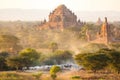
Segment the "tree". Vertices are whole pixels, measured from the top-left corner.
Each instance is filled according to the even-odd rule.
[[[91,54],[83,55],[83,54],[80,56],[79,57],[80,53],[77,57],[76,55],[76,58],[75,58],[78,64],[82,65],[84,68],[88,70],[92,70],[94,72],[98,71],[96,70],[101,70],[105,68],[108,64],[109,60],[109,57],[105,54]],[[82,57],[82,58],[81,59],[81,57]]]
[[[65,50],[66,51],[61,51],[63,52],[59,54],[61,59],[66,61],[67,60],[73,59],[72,58],[72,52]],[[56,53],[57,55],[57,52]]]
[[[85,59],[85,63],[83,65],[85,68],[91,70],[95,72],[98,70],[102,70],[103,69],[107,66],[109,58],[108,59],[107,55],[103,54],[98,54],[96,55],[87,56],[83,59]]]
[[[40,57],[40,53],[39,53],[35,50],[30,48],[26,48],[28,49],[25,49],[20,52],[19,51],[19,56],[23,58],[25,61],[24,62],[26,67],[28,67],[36,64],[37,61]]]
[[[102,53],[107,55],[109,58],[110,59],[108,65],[107,69],[111,71],[113,71],[119,73],[120,71],[120,61],[119,63],[120,59],[120,52],[114,49],[102,49],[97,53]]]
[[[16,68],[16,70],[18,70],[25,66],[24,59],[18,56],[15,56],[7,58],[7,62],[6,62],[8,66],[13,67],[11,68]]]
[[[44,57],[44,60],[42,62],[45,64],[50,65],[59,64],[66,63],[68,60],[69,62],[73,61],[73,57],[72,52],[68,51],[56,50],[58,51],[56,51],[53,53],[49,54],[49,56]]]
[[[110,60],[109,67],[110,69],[118,73],[119,75],[120,71],[120,52],[114,50],[110,52],[109,51],[108,55],[111,61]]]
[[[82,64],[83,66],[84,58],[84,57],[91,54],[92,53],[85,53],[83,54],[79,54],[75,55],[74,60],[75,58],[76,63],[81,66]]]
[[[60,64],[63,62],[66,62],[68,60],[72,60],[73,58],[72,57],[72,53],[69,51],[64,51],[58,50],[53,53],[53,57],[51,57],[55,60],[56,60],[57,63]]]
[[[58,48],[58,44],[54,42],[53,41],[50,45],[50,50],[51,48],[52,52],[55,52]]]
[[[54,79],[58,76],[56,74],[60,71],[61,71],[60,67],[58,66],[54,66],[56,65],[52,66],[50,70],[50,74],[53,80],[56,80]]]
[[[6,59],[9,55],[9,53],[5,52],[1,52],[0,55],[0,70],[6,70],[8,68],[6,64]]]

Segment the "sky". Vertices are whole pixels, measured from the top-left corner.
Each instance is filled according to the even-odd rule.
[[[65,4],[67,7],[74,11],[120,11],[120,0],[0,0],[0,9],[12,8],[27,9],[43,9],[52,10],[56,7],[61,4]]]

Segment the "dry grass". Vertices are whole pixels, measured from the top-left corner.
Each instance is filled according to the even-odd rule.
[[[120,75],[118,74],[104,74],[98,73],[96,74],[85,71],[78,71],[80,72],[74,71],[63,71],[65,72],[61,72],[57,74],[57,79],[55,80],[120,80]],[[22,79],[20,79],[21,80],[34,80],[36,79],[32,76],[33,74],[34,73],[22,72],[8,71],[10,72],[0,72],[0,74],[5,73],[10,73],[19,74],[17,75],[22,76]],[[50,76],[49,72],[47,73],[43,73],[43,75],[42,75],[40,80],[52,80]],[[81,79],[72,79],[73,76],[80,76]],[[13,80],[19,80],[18,78]],[[1,76],[0,79],[1,80],[3,80],[4,80],[4,79],[1,79]],[[7,80],[9,79],[5,79],[6,80]]]

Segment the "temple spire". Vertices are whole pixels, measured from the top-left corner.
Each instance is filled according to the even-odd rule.
[[[105,23],[109,23],[107,21],[107,17],[105,17]]]

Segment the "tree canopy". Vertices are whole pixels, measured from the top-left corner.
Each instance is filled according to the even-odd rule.
[[[94,71],[95,72],[99,70],[106,69],[111,71],[118,72],[119,74],[120,70],[120,61],[119,63],[120,59],[120,52],[115,50],[107,49],[102,49],[97,52],[93,53],[80,54],[77,54],[75,57],[76,62],[80,65],[84,67],[85,69]]]
[[[25,64],[27,68],[28,67],[36,64],[37,61],[40,57],[40,53],[39,53],[35,50],[30,48],[26,48],[28,49],[25,49],[20,52],[19,51],[19,56],[23,58],[24,59],[26,60],[23,62],[27,63]]]
[[[6,65],[6,58],[10,57],[9,56],[9,53],[5,52],[1,52],[0,55],[0,70],[5,70],[9,67]]]

